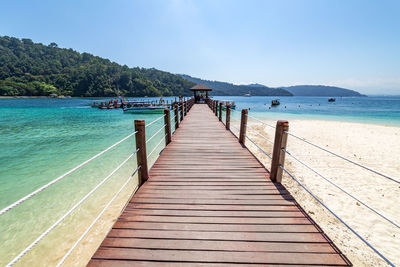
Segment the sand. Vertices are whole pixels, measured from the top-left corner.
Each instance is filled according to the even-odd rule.
[[[345,122],[329,121],[298,120],[290,122],[290,131],[330,150],[364,165],[383,172],[400,180],[400,127]],[[396,183],[322,151],[294,138],[289,136],[287,150],[295,156],[344,189],[359,199],[398,223],[400,223],[400,184]],[[285,167],[332,210],[371,244],[396,265],[400,265],[400,229],[378,216],[358,202],[336,188],[311,171],[299,164],[286,154]],[[340,222],[327,211],[303,189],[286,174],[282,182],[300,204],[355,266],[388,266],[383,260]],[[248,135],[268,153],[272,155],[272,144],[253,132],[259,132],[272,141],[276,130],[250,119],[248,129]],[[253,153],[270,169],[271,160],[247,140],[246,144]],[[269,124],[275,125],[276,121],[264,121]]]

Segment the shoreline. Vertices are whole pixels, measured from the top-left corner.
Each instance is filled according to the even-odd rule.
[[[299,121],[315,121],[338,122],[343,122],[360,124],[367,125],[375,125],[391,127],[400,127],[400,121],[395,121],[388,119],[383,120],[378,119],[368,118],[361,120],[364,117],[344,116],[338,116],[326,114],[323,115],[319,114],[311,114],[307,113],[301,114],[277,112],[278,113],[272,113],[265,111],[267,112],[254,112],[253,116],[249,111],[250,115],[260,120],[274,120],[274,121],[278,120]],[[265,114],[265,116],[260,116],[263,115]]]
[[[289,120],[289,130],[295,134],[323,147],[362,164],[397,178],[400,168],[396,155],[400,152],[400,127],[361,123],[313,120]],[[289,136],[288,138],[287,151],[345,190],[396,222],[400,222],[400,215],[396,208],[396,203],[400,203],[400,186],[396,183],[365,170]],[[285,167],[292,174],[340,217],[383,254],[395,264],[399,264],[397,249],[400,245],[398,238],[400,234],[400,230],[360,204],[299,163],[286,154]],[[349,231],[346,227],[315,200],[288,175],[284,174],[281,182],[295,198],[299,204],[322,229],[355,266],[388,266],[385,262],[355,235]],[[248,136],[272,156],[272,144],[254,133],[259,132],[273,142],[275,130],[253,120],[249,120],[248,126],[251,131]],[[249,141],[245,144],[255,156],[270,170],[271,160],[266,156]],[[275,126],[276,120],[264,120],[265,122]]]

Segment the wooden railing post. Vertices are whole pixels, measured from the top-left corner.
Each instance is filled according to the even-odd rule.
[[[218,100],[216,100],[215,103],[215,116],[218,116]]]
[[[180,111],[180,123],[182,121],[184,117],[183,108],[183,102],[181,102],[179,103]]]
[[[185,101],[184,104],[184,116],[188,115],[187,114],[187,101]]]
[[[242,109],[241,116],[241,121],[239,137],[239,143],[243,144],[244,146],[245,142],[245,138],[247,127],[247,118],[248,110],[246,109]]]
[[[226,121],[225,126],[226,124],[226,129],[230,129],[230,106],[231,108],[230,104],[227,104],[226,107]]]
[[[272,157],[271,168],[270,179],[274,182],[278,182],[280,183],[282,179],[282,172],[283,172],[280,166],[284,167],[285,156],[285,152],[281,149],[286,149],[287,141],[287,136],[288,136],[287,132],[289,129],[289,125],[288,121],[282,120],[278,120],[276,126],[275,137]]]
[[[165,114],[164,118],[165,130],[166,136],[165,134],[165,139],[166,147],[171,141],[171,132],[170,115],[170,111],[167,107],[165,110],[164,108],[164,114]]]
[[[146,146],[145,125],[145,121],[143,120],[135,120],[134,123],[135,127],[135,131],[137,131],[135,139],[136,139],[136,149],[138,149],[137,155],[137,166],[140,167],[138,171],[138,183],[140,187],[148,178],[148,170],[147,159]]]
[[[222,109],[223,103],[221,103],[223,102],[219,103],[219,121],[222,121]]]
[[[175,119],[174,117],[175,125],[175,130],[179,128],[179,116],[178,109],[178,105],[179,104],[175,103],[174,108],[174,113]]]

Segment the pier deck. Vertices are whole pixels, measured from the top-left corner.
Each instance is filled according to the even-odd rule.
[[[165,149],[151,170],[149,179],[132,198],[108,235],[90,261],[88,266],[199,266],[229,266],[233,264],[248,265],[334,265],[349,266],[350,264],[329,239],[301,208],[282,184],[271,182],[267,171],[247,149],[239,144],[237,138],[229,131],[224,126],[206,105],[197,104],[192,108],[172,137],[172,141]]]

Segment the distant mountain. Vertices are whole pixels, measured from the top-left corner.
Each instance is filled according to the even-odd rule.
[[[241,96],[249,93],[253,96],[322,96],[326,97],[347,96],[365,96],[356,91],[339,87],[319,85],[303,85],[284,87],[279,87],[275,88],[256,83],[245,85],[237,85],[225,82],[204,80],[199,78],[192,77],[188,75],[178,74],[178,75],[187,80],[196,83],[202,83],[213,89],[211,96],[212,95],[224,95]]]
[[[284,87],[279,87],[286,90],[290,92],[295,96],[324,96],[328,97],[333,96],[366,96],[355,91],[343,88],[331,86],[315,85],[300,85],[296,86]]]
[[[230,83],[225,82],[204,80],[199,78],[192,77],[188,75],[180,74],[181,77],[187,80],[198,84],[200,83],[206,85],[214,90],[209,95],[214,95],[237,96],[241,96],[249,93],[253,96],[292,96],[292,94],[286,90],[281,88],[272,88],[262,85],[257,84],[245,85],[237,85]]]

